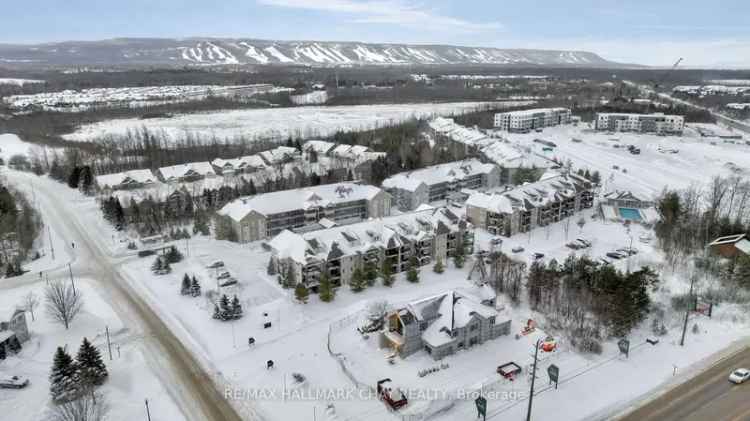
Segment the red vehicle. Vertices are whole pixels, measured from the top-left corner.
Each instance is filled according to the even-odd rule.
[[[408,402],[402,391],[398,387],[394,387],[390,378],[386,378],[377,382],[377,391],[379,398],[394,410],[396,410],[406,405]]]
[[[522,368],[517,364],[513,362],[510,362],[503,365],[497,367],[497,373],[508,379],[512,381],[516,376],[522,372]]]

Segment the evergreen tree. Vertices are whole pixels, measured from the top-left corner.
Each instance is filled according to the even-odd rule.
[[[225,293],[220,299],[219,305],[220,309],[221,320],[224,321],[231,319],[232,314],[232,310],[230,301],[227,295]]]
[[[320,277],[318,291],[319,297],[321,301],[326,302],[330,302],[334,300],[335,296],[335,292],[329,278],[325,272],[323,272]]]
[[[159,256],[157,256],[153,263],[151,267],[151,271],[155,274],[161,274],[161,271],[162,273],[164,267],[163,263],[163,259]]]
[[[231,305],[231,318],[236,320],[242,318],[243,314],[243,310],[240,301],[237,296],[238,295],[235,295],[232,300]]]
[[[276,265],[273,258],[269,258],[269,259],[267,267],[267,274],[270,276],[275,276],[277,273],[276,269]]]
[[[371,264],[365,268],[364,274],[364,278],[368,286],[374,286],[376,279],[377,281],[378,274],[375,266]]]
[[[80,184],[81,168],[77,166],[74,166],[68,178],[68,186],[71,188],[78,188]]]
[[[433,271],[436,273],[441,274],[444,272],[444,266],[440,257],[438,257],[433,267]]]
[[[285,288],[292,288],[296,287],[297,283],[296,277],[296,273],[292,264],[287,264],[285,270],[285,276],[282,277],[282,286]]]
[[[168,251],[165,256],[166,257],[166,261],[171,264],[180,262],[183,258],[183,256],[181,252],[175,247],[177,246],[172,245]]]
[[[191,280],[187,273],[185,273],[181,284],[181,295],[187,295],[191,294],[191,287],[192,285]]]
[[[384,286],[390,287],[393,285],[395,278],[393,275],[390,261],[386,258],[383,262],[381,266],[380,272],[380,276],[382,280]]]
[[[591,181],[595,184],[600,184],[601,180],[601,176],[598,170],[595,170],[591,175]]]
[[[306,304],[308,300],[309,295],[309,291],[308,288],[303,284],[305,283],[299,282],[295,288],[295,298],[301,303]]]
[[[76,373],[77,369],[75,363],[72,358],[62,347],[58,347],[54,356],[52,369],[49,377],[50,383],[50,391],[53,401],[57,403],[65,402],[74,398],[78,392],[75,382]]]
[[[408,282],[415,283],[419,283],[419,267],[418,262],[415,256],[412,256],[410,259],[409,269],[407,271],[406,277]]]
[[[190,295],[193,297],[197,297],[201,295],[201,287],[196,277],[194,276],[193,276],[190,288]]]
[[[463,243],[461,239],[458,239],[458,244],[454,253],[454,264],[456,268],[463,268],[465,261],[465,248]]]
[[[99,350],[95,347],[84,337],[83,341],[76,356],[77,376],[79,384],[83,388],[87,389],[93,386],[102,385],[108,376],[108,372],[100,354]]]
[[[361,292],[366,288],[367,284],[363,274],[360,268],[356,268],[352,274],[350,281],[349,280],[351,290],[354,292]]]
[[[218,320],[222,320],[222,315],[218,305],[216,304],[214,304],[214,310],[212,318]]]

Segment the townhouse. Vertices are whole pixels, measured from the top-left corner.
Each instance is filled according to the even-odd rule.
[[[272,237],[285,230],[308,230],[321,228],[320,223],[330,221],[340,224],[349,224],[372,218],[377,218],[390,215],[391,199],[389,194],[377,187],[355,183],[344,182],[261,194],[246,198],[240,198],[223,207],[217,214],[228,219],[238,238],[239,242],[244,243]]]
[[[585,209],[593,207],[593,184],[585,178],[572,174],[560,174],[553,172],[546,172],[538,182],[528,184],[500,193],[473,193],[466,202],[466,212],[468,220],[476,226],[483,228],[496,235],[510,236],[526,232],[539,226],[544,226],[561,220]]]
[[[571,111],[566,108],[540,108],[536,109],[522,110],[495,114],[494,121],[494,127],[500,130],[514,132],[521,132],[570,123],[571,115]]]
[[[616,132],[634,132],[664,134],[682,134],[684,127],[684,117],[677,115],[666,115],[662,113],[646,114],[610,113],[597,113],[595,119],[595,126],[596,130]]]
[[[393,196],[396,205],[401,210],[406,211],[415,209],[421,205],[446,199],[450,193],[459,191],[463,189],[481,189],[498,187],[500,183],[500,170],[494,164],[485,164],[475,159],[467,160],[432,166],[417,170],[397,174],[383,181],[382,187]]]
[[[96,176],[95,181],[97,188],[103,190],[125,190],[146,187],[154,184],[158,182],[158,179],[154,175],[151,170],[145,169],[137,169],[139,170],[134,170],[117,173],[101,175]]]
[[[159,168],[157,174],[160,180],[167,183],[185,182],[201,180],[207,178],[212,178],[216,176],[216,174],[211,163],[207,162],[197,162],[182,164]]]
[[[421,211],[367,221],[345,226],[337,226],[313,232],[297,233],[285,230],[268,243],[272,253],[272,260],[280,272],[292,267],[296,280],[316,292],[322,272],[326,274],[334,286],[349,284],[355,269],[365,270],[369,268],[379,270],[386,264],[394,274],[406,271],[415,260],[420,267],[439,259],[445,262],[460,246],[468,254],[472,251],[474,239],[473,226],[446,208],[429,208]]]

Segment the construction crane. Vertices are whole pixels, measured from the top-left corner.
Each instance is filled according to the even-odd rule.
[[[654,90],[657,90],[670,74],[680,65],[683,60],[683,58],[679,58],[674,64],[657,82],[653,83],[653,86]]]

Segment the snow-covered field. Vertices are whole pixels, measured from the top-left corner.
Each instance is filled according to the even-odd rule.
[[[187,85],[111,88],[94,88],[77,91],[73,90],[68,90],[57,92],[48,92],[30,95],[16,95],[3,98],[3,102],[7,104],[14,109],[26,109],[32,107],[37,107],[50,111],[59,111],[74,112],[83,110],[93,107],[126,106],[133,107],[203,99],[209,96],[221,96],[225,97],[240,96],[245,97],[274,90],[274,86],[266,84],[257,85],[239,85],[233,86],[211,85]]]
[[[660,136],[649,134],[596,132],[582,126],[561,126],[547,128],[542,133],[514,134],[501,133],[511,141],[528,146],[537,154],[551,159],[555,158],[564,163],[571,161],[574,168],[587,168],[592,171],[597,170],[601,173],[605,191],[618,190],[630,190],[635,193],[650,196],[657,194],[666,186],[683,189],[693,183],[704,184],[716,175],[750,174],[750,146],[741,141],[726,142],[720,138],[702,137],[691,127],[686,128],[683,136]],[[554,142],[558,146],[551,151],[543,151],[544,145],[534,142],[536,138]],[[627,151],[627,145],[634,145],[642,150],[638,156]],[[728,130],[712,125],[705,125],[719,132]],[[678,152],[669,153],[670,149]]]
[[[189,133],[206,137],[216,136],[221,139],[230,139],[242,136],[252,139],[257,138],[282,139],[292,136],[301,136],[306,138],[330,135],[340,130],[364,130],[396,124],[414,118],[422,118],[460,114],[492,106],[499,103],[477,103],[466,102],[458,103],[341,106],[327,107],[305,107],[241,110],[181,115],[170,118],[149,119],[145,120],[133,119],[113,120],[82,126],[76,132],[63,136],[69,141],[89,141],[107,136],[121,136],[144,127],[156,132],[162,132],[173,138]],[[509,107],[531,103],[530,102],[504,102],[500,106]]]
[[[50,149],[50,147],[37,145],[22,141],[16,134],[0,134],[0,158],[7,162],[9,158],[15,155],[23,155],[30,157],[35,154],[41,154],[45,148]]]
[[[58,346],[65,346],[74,357],[84,336],[99,348],[110,375],[108,380],[100,389],[105,395],[110,407],[109,420],[144,419],[144,399],[148,399],[153,420],[181,420],[186,419],[156,377],[149,369],[138,343],[140,339],[125,326],[113,310],[99,295],[91,281],[84,279],[76,279],[76,288],[84,296],[84,308],[67,331],[54,322],[44,313],[43,302],[35,312],[35,322],[27,312],[27,320],[32,338],[23,345],[22,353],[0,362],[0,376],[19,375],[30,379],[30,386],[21,390],[0,389],[0,413],[3,420],[46,420],[50,406],[48,378],[54,352]],[[9,310],[20,304],[24,296],[31,292],[43,298],[44,282],[32,285],[2,290],[0,294],[0,308]],[[105,327],[109,327],[113,349],[113,360],[110,361],[105,338]]]
[[[0,85],[11,85],[22,86],[28,84],[35,84],[44,83],[44,80],[27,79],[19,78],[0,78]]]

